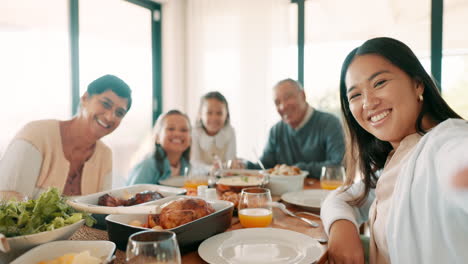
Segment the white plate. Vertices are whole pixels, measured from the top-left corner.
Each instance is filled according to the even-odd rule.
[[[184,185],[184,176],[172,176],[174,177],[170,177],[167,179],[159,181],[160,184],[163,185],[175,187],[183,187]]]
[[[323,201],[330,192],[329,190],[313,189],[311,190],[305,190],[293,192],[289,192],[282,195],[281,198],[284,201],[288,203],[300,206],[305,207],[316,209],[320,208]]]
[[[318,259],[321,255],[323,251],[323,247],[314,239],[301,233],[283,229],[269,228],[247,228],[219,234],[208,239],[201,243],[198,249],[198,252],[201,258],[209,263],[224,264],[293,264],[309,264]]]
[[[105,260],[110,260],[116,247],[114,243],[109,241],[75,241],[68,240],[64,241],[56,241],[43,244],[32,249],[21,256],[10,264],[27,264],[36,263],[43,261],[51,260],[69,253],[79,253],[85,251],[89,251],[91,256]]]
[[[182,188],[177,188],[171,187],[152,184],[138,184],[134,185],[101,192],[83,196],[77,197],[73,199],[66,201],[69,205],[78,210],[81,210],[87,212],[99,214],[108,214],[129,213],[134,206],[122,207],[117,207],[99,206],[98,201],[99,197],[105,194],[108,194],[115,197],[125,199],[126,196],[132,196],[140,192],[147,191],[156,191],[160,193],[164,198],[160,199],[161,200],[174,196],[186,193],[186,190]],[[143,203],[135,206],[140,206],[143,206],[148,203]],[[138,213],[138,211],[134,211],[134,213]]]

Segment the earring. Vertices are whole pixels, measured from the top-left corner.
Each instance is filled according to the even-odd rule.
[[[421,103],[424,99],[422,94],[420,94],[419,97],[419,101],[421,101]]]

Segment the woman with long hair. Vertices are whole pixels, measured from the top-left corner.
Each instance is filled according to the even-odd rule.
[[[340,98],[347,139],[347,181],[345,187],[331,193],[324,202],[321,213],[326,231],[329,235],[328,255],[330,263],[364,263],[364,255],[358,232],[359,223],[370,220],[370,263],[466,263],[468,259],[467,242],[468,227],[465,223],[468,217],[467,191],[458,192],[453,176],[462,171],[461,178],[468,178],[462,170],[468,166],[468,124],[448,106],[441,96],[438,88],[409,47],[397,40],[389,38],[375,38],[367,41],[349,54],[343,63],[340,82]]]

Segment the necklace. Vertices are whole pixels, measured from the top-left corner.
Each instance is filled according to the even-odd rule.
[[[75,168],[70,168],[69,174],[67,178],[65,186],[63,192],[66,195],[72,196],[73,195],[80,195],[81,193],[81,180],[82,172],[84,165],[84,164]]]

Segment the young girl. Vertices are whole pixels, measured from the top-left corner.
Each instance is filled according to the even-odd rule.
[[[193,139],[191,160],[193,164],[211,166],[217,162],[232,160],[236,158],[236,141],[234,129],[230,124],[230,119],[228,103],[223,95],[216,91],[207,93],[201,98],[197,121],[192,135]]]
[[[160,180],[166,179],[172,176],[183,175],[185,170],[189,165],[189,160],[191,140],[191,130],[189,118],[184,114],[177,110],[172,110],[162,115],[158,119],[153,130],[155,143],[154,148],[146,157],[131,170],[127,185],[148,183],[153,184],[158,184]]]
[[[341,105],[347,131],[347,188],[332,192],[322,205],[321,214],[325,230],[329,234],[328,253],[329,263],[364,263],[363,252],[357,229],[361,221],[370,220],[370,254],[369,263],[468,263],[467,238],[468,230],[468,190],[466,186],[468,159],[468,123],[460,118],[443,100],[436,85],[413,53],[405,44],[390,38],[376,38],[367,41],[350,53],[343,64],[340,85]],[[363,181],[353,184],[356,172],[360,174]]]

